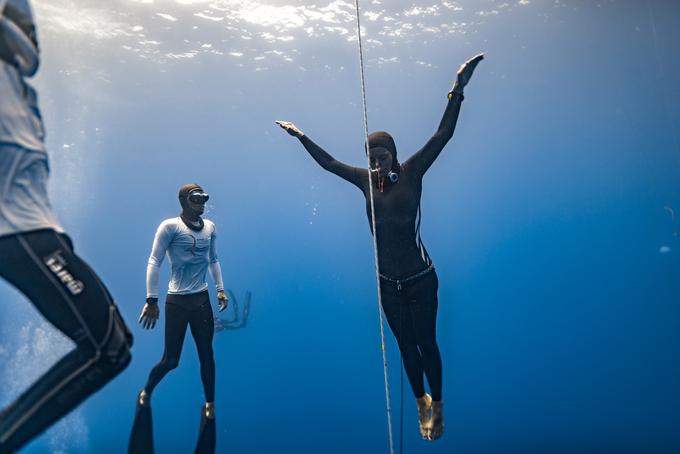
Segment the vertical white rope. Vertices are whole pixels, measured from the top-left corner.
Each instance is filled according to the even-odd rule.
[[[361,90],[363,109],[363,117],[365,141],[365,149],[367,161],[367,168],[369,192],[371,211],[371,222],[373,233],[373,238],[376,285],[378,292],[378,296],[381,344],[383,364],[386,401],[386,405],[389,439],[389,444],[390,454],[394,454],[393,433],[392,427],[390,398],[384,328],[384,322],[382,312],[382,302],[380,286],[380,278],[377,237],[375,217],[375,210],[373,194],[373,189],[370,166],[370,161],[368,139],[368,128],[367,109],[364,68],[364,63],[360,23],[360,17],[359,0],[355,0],[357,31],[360,74]]]

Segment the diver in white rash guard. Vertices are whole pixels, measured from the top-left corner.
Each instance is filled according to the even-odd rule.
[[[205,278],[208,269],[213,279],[218,292],[224,292],[220,266],[215,249],[215,236],[216,229],[214,223],[208,220],[204,220],[202,229],[194,230],[180,217],[164,220],[157,230],[147,268],[147,298],[158,298],[158,282],[160,266],[166,253],[171,267],[171,277],[168,289],[168,294],[175,295],[186,295],[205,291],[209,288]]]
[[[34,76],[39,64],[39,54],[32,12],[27,0],[0,0],[0,275],[24,294],[44,317],[73,341],[76,347],[53,366],[10,405],[0,412],[0,454],[14,452],[69,412],[123,370],[129,362],[132,339],[110,295],[98,277],[84,261],[74,253],[71,241],[64,233],[53,211],[47,195],[48,159],[44,142],[44,131],[35,91],[24,78]]]
[[[146,329],[153,329],[159,317],[158,296],[158,274],[163,258],[167,255],[172,270],[166,298],[165,347],[162,359],[151,371],[147,383],[138,396],[138,407],[148,407],[153,390],[167,373],[178,366],[186,330],[189,325],[196,344],[201,367],[201,374],[206,400],[202,415],[205,419],[214,420],[215,366],[212,345],[214,330],[214,321],[205,274],[210,273],[216,286],[219,312],[227,308],[228,299],[224,292],[221,270],[215,247],[216,231],[214,222],[201,218],[208,196],[198,184],[187,184],[179,190],[179,200],[183,210],[181,216],[163,221],[157,230],[147,268],[147,298],[139,320]],[[130,446],[138,445],[136,431],[133,427]],[[211,447],[206,451],[214,450],[214,439]]]

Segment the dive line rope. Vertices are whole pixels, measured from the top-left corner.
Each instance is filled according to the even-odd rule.
[[[382,312],[382,302],[380,286],[380,273],[379,266],[375,210],[369,153],[367,107],[365,83],[363,51],[362,46],[360,23],[360,17],[359,0],[355,0],[359,60],[361,91],[362,99],[365,145],[370,203],[371,209],[371,224],[373,232],[373,239],[376,283],[378,292],[379,314],[381,342],[386,400],[386,404],[390,454],[394,454],[393,433],[392,427],[390,398],[384,329],[384,324]]]

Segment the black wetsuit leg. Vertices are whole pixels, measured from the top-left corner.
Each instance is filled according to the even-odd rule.
[[[150,394],[166,374],[178,366],[186,332],[187,326],[191,328],[192,335],[196,344],[201,367],[201,375],[207,402],[213,402],[215,391],[215,365],[212,344],[214,332],[214,325],[213,314],[209,298],[209,293],[205,291],[200,293],[185,295],[168,295],[165,312],[166,316],[165,325],[165,348],[162,360],[151,370],[145,389]]]
[[[403,289],[399,290],[396,283],[381,280],[381,293],[383,308],[389,325],[398,342],[407,375],[414,394],[417,399],[425,394],[423,372],[427,378],[433,399],[439,401],[442,397],[442,361],[436,338],[436,320],[438,305],[437,293],[438,287],[438,279],[436,273],[432,271],[421,278],[401,285]]]
[[[214,321],[213,314],[207,291],[205,293],[205,299],[199,306],[191,312],[190,321],[191,332],[197,347],[198,355],[200,362],[201,376],[205,394],[206,402],[214,402],[215,398],[215,365],[213,347],[212,345],[214,333]]]
[[[151,371],[144,389],[150,394],[167,373],[174,369],[178,366],[181,354],[186,331],[189,321],[189,311],[182,306],[174,303],[166,302],[165,309],[165,343],[163,356],[160,362],[155,365]]]
[[[40,230],[0,237],[0,275],[27,296],[44,317],[58,329],[75,342],[76,348],[60,360],[0,414],[0,453],[14,452],[70,411],[123,370],[130,363],[132,338],[108,292],[98,277],[84,261],[74,254],[70,239],[51,230]]]

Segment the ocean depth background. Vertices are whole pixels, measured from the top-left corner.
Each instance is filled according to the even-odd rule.
[[[454,137],[424,179],[421,234],[440,276],[438,337],[444,362],[445,436],[433,444],[419,438],[414,400],[405,377],[402,396],[398,349],[390,332],[386,338],[396,452],[409,453],[680,452],[680,28],[680,3],[662,0],[426,0],[361,1],[369,129],[391,131],[403,161],[435,132],[460,63],[481,51],[487,55],[470,81]],[[144,331],[136,322],[145,299],[145,268],[156,226],[179,212],[177,189],[186,182],[199,182],[211,195],[207,217],[216,223],[224,281],[241,302],[247,289],[254,295],[247,328],[216,333],[218,453],[306,453],[389,452],[372,245],[360,191],[318,167],[298,142],[273,124],[276,119],[291,120],[338,159],[358,167],[365,164],[354,2],[343,0],[42,0],[34,2],[43,60],[35,85],[41,96],[51,161],[51,199],[77,250],[103,277],[135,336],[132,364],[115,380],[26,448],[27,453],[125,452],[137,393],[162,353],[164,313],[155,331]],[[0,405],[5,406],[72,346],[4,282],[0,286]],[[194,342],[188,334],[179,368],[169,374],[152,396],[157,453],[193,452],[203,397]],[[161,276],[161,289],[167,284],[167,262]]]

